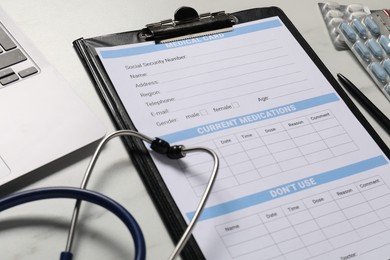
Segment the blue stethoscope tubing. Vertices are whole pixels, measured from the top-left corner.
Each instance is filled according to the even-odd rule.
[[[22,204],[40,200],[64,198],[86,201],[100,206],[108,210],[118,217],[126,226],[132,235],[135,250],[134,259],[137,260],[144,260],[146,257],[146,248],[144,236],[139,225],[135,219],[130,213],[130,212],[117,202],[110,198],[100,193],[94,191],[72,187],[51,187],[47,188],[41,188],[17,193],[6,197],[7,198],[0,199],[0,212]],[[62,252],[61,259],[71,259],[71,252]]]

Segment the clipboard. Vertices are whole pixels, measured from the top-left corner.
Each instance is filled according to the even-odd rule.
[[[276,16],[280,18],[298,42],[303,48],[353,113],[388,157],[390,153],[388,148],[338,84],[330,73],[282,10],[277,7],[268,7],[251,9],[228,14],[222,12],[200,15],[192,8],[184,7],[177,11],[174,19],[151,24],[140,30],[105,35],[86,39],[82,38],[75,40],[73,44],[86,69],[95,85],[100,96],[118,129],[128,129],[137,130],[125,108],[102,64],[95,48],[114,46],[152,41],[160,42],[171,41],[175,38],[191,37],[201,34],[208,34],[233,29],[234,25],[241,24],[257,20]],[[128,137],[123,139],[127,150],[159,212],[174,242],[178,241],[186,227],[186,222],[180,213],[179,209],[170,193],[148,151],[141,141]],[[195,239],[191,238],[181,254],[184,259],[205,259],[203,254]]]

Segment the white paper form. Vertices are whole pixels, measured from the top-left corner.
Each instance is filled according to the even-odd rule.
[[[195,231],[195,237],[207,259],[347,259],[359,256],[369,259],[390,258],[390,169],[388,159],[356,119],[279,18],[275,17],[236,26],[232,32],[201,37],[163,44],[146,43],[97,49],[103,64],[136,128],[150,136],[157,136],[170,142],[189,146],[204,146],[214,149],[221,158],[221,165],[216,185]],[[209,178],[212,164],[208,155],[191,154],[182,160],[169,162],[157,157],[156,164],[184,217],[190,219]]]

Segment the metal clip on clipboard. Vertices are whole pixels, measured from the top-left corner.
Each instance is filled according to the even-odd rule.
[[[211,13],[200,14],[194,9],[190,7],[181,7],[174,13],[174,19],[163,20],[163,21],[146,25],[146,28],[141,30],[141,37],[148,41],[149,40],[153,40],[157,43],[161,43],[180,40],[207,35],[230,31],[233,31],[234,17],[222,11]]]

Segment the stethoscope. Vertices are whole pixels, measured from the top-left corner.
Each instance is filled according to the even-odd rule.
[[[73,199],[77,200],[75,204],[69,229],[66,247],[60,256],[60,260],[70,260],[73,258],[72,247],[76,229],[79,213],[82,201],[86,201],[104,208],[119,218],[125,225],[131,234],[133,239],[135,253],[133,258],[137,260],[142,260],[146,258],[146,246],[144,237],[141,229],[137,222],[130,212],[120,204],[114,200],[100,193],[87,189],[87,185],[94,167],[104,145],[112,139],[121,136],[131,136],[136,137],[150,144],[150,148],[157,153],[165,155],[171,159],[179,159],[183,157],[188,153],[197,152],[205,152],[212,156],[214,162],[211,174],[208,183],[196,209],[194,215],[190,221],[185,231],[168,259],[175,259],[180,253],[189,239],[201,213],[208,199],[217,176],[219,161],[217,154],[210,149],[203,147],[186,148],[182,145],[175,145],[171,146],[168,142],[158,138],[151,138],[141,133],[130,130],[119,130],[112,133],[103,138],[96,149],[84,175],[80,188],[70,187],[56,187],[42,188],[16,193],[0,199],[0,212],[19,205],[39,200],[63,198]]]

